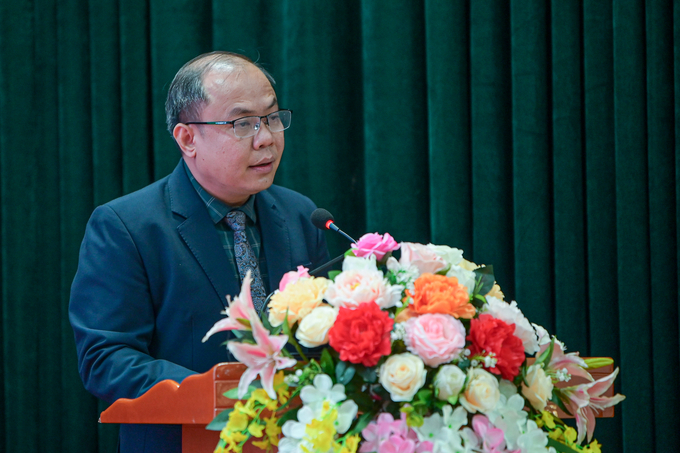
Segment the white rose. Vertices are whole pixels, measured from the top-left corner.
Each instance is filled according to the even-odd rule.
[[[522,382],[522,393],[536,410],[541,411],[545,409],[546,405],[552,394],[553,386],[552,379],[548,376],[540,365],[533,365],[528,368],[525,382]]]
[[[470,413],[480,412],[485,413],[494,409],[500,399],[500,393],[498,380],[490,373],[482,369],[472,368],[468,372],[468,380],[462,395],[460,397],[460,403]]]
[[[459,249],[446,246],[431,244],[431,243],[426,246],[435,252],[435,254],[443,259],[447,263],[450,265],[458,265],[463,259],[463,251]]]
[[[408,353],[404,353],[390,356],[380,369],[379,380],[381,385],[389,392],[392,400],[396,402],[406,402],[411,401],[419,389],[425,384],[426,376],[426,372],[424,368],[424,362],[418,356]]]
[[[421,273],[435,273],[446,268],[447,264],[442,257],[438,256],[432,248],[418,243],[412,243],[404,242],[400,244],[401,256],[399,262],[403,267],[415,266]]]
[[[299,325],[295,335],[300,344],[308,348],[316,347],[327,344],[329,340],[327,334],[334,323],[337,316],[337,310],[330,306],[325,304],[316,308],[309,314],[303,318]]]
[[[439,370],[434,380],[434,385],[438,392],[438,399],[446,401],[451,397],[457,398],[464,386],[466,375],[457,365],[443,365]]]

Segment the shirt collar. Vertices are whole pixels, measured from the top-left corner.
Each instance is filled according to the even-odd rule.
[[[255,197],[251,195],[244,205],[236,207],[229,206],[208,193],[198,182],[194,177],[184,160],[182,160],[186,172],[194,188],[205,204],[209,214],[214,223],[217,224],[222,221],[231,210],[237,209],[243,211],[246,215],[254,224],[257,220],[255,206]]]

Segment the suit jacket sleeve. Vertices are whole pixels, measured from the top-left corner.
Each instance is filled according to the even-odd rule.
[[[74,330],[79,361],[79,372],[87,390],[103,400],[110,402],[122,397],[136,398],[162,379],[172,379],[179,382],[194,372],[169,361],[156,359],[150,355],[149,349],[156,327],[154,307],[151,301],[150,288],[144,264],[137,245],[122,221],[112,208],[106,205],[95,210],[88,224],[80,252],[79,265],[72,287],[69,311],[70,320]]]

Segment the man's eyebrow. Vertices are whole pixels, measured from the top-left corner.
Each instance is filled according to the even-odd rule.
[[[250,109],[242,108],[244,107],[234,107],[229,113],[229,117],[248,115],[254,115],[256,112]],[[277,105],[278,101],[276,97],[274,97],[267,109],[269,109],[276,105]]]

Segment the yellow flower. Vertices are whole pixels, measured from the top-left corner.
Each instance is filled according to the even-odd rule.
[[[570,427],[567,427],[564,433],[564,436],[566,440],[567,445],[573,445],[577,438],[577,432],[574,428]]]
[[[243,441],[248,437],[240,432],[231,432],[225,427],[220,434],[220,439],[226,443],[225,447],[219,447],[216,451],[221,448],[221,452],[241,452],[242,450],[239,444]]]
[[[238,401],[235,403],[233,412],[237,412],[247,416],[247,417],[252,418],[256,417],[257,413],[254,408],[254,403],[252,399],[247,401],[245,405],[240,401]]]
[[[275,446],[278,446],[279,440],[279,436],[281,432],[281,427],[277,425],[278,419],[274,416],[273,416],[266,419],[266,424],[265,431],[270,443]]]
[[[349,437],[345,440],[345,446],[342,450],[346,450],[346,453],[356,453],[358,445],[360,440],[360,435],[356,434]]]
[[[263,436],[264,426],[255,421],[253,421],[248,427],[248,433],[252,436],[258,438],[262,437]]]
[[[271,449],[271,445],[269,441],[265,438],[264,440],[260,441],[254,441],[253,440],[252,445],[264,451],[270,451]]]
[[[240,411],[234,410],[229,415],[229,419],[227,425],[224,427],[229,431],[233,431],[233,432],[245,430],[248,426],[249,421],[249,417],[244,413]]]
[[[557,427],[554,431],[550,431],[548,435],[550,438],[555,440],[558,441],[562,438],[563,432],[561,428],[559,427]]]
[[[287,313],[289,326],[291,326],[306,316],[315,308],[321,304],[323,296],[329,284],[327,279],[323,278],[300,278],[298,281],[288,284],[283,291],[277,291],[271,298],[268,306],[269,310],[269,320],[272,326],[276,327],[282,325]]]
[[[277,402],[273,400],[269,397],[264,389],[256,389],[252,394],[251,398],[254,402],[258,402],[264,406],[268,409],[273,411],[278,408]]]
[[[602,445],[597,442],[598,441],[594,439],[591,443],[584,448],[583,451],[593,453],[601,453],[601,447]]]
[[[325,452],[330,449],[336,433],[334,423],[337,418],[337,410],[333,409],[326,414],[321,420],[315,419],[309,424],[305,428],[306,437],[312,445],[315,451],[320,451]]]
[[[286,403],[290,397],[290,393],[288,385],[284,382],[284,374],[282,370],[276,373],[274,380],[274,388],[277,394],[279,403],[282,404]]]
[[[554,429],[556,425],[555,425],[553,416],[550,412],[546,411],[541,411],[541,418],[540,420],[550,429]]]

